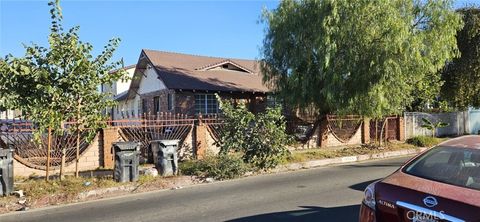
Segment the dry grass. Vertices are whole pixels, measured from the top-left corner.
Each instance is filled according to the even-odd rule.
[[[46,196],[49,196],[53,198],[57,198],[61,200],[68,201],[77,197],[79,193],[90,190],[94,189],[118,186],[118,183],[114,182],[111,177],[97,178],[83,178],[81,177],[77,178],[70,176],[62,180],[55,179],[55,180],[46,181],[42,179],[28,179],[16,184],[15,190],[23,190],[28,200],[32,201]]]
[[[136,187],[135,191],[160,189],[164,188],[168,188],[169,184],[164,180],[175,180],[176,178],[166,178],[141,175],[140,174],[138,182],[116,183],[111,176],[87,178],[83,177],[76,178],[72,176],[68,176],[63,180],[54,179],[47,182],[43,179],[35,178],[15,177],[15,190],[23,190],[25,196],[26,202],[25,204],[18,204],[20,198],[13,195],[12,196],[0,197],[0,213],[4,213],[17,210],[25,206],[33,208],[41,207],[43,206],[68,203],[78,201],[79,195],[84,192],[94,190],[105,188],[124,186],[134,186]]]
[[[287,160],[287,162],[292,163],[303,162],[313,160],[332,158],[361,155],[378,153],[385,152],[419,148],[411,144],[406,143],[394,142],[390,142],[381,147],[373,145],[351,146],[340,148],[335,149],[329,148],[317,149],[299,150],[293,151],[291,156]],[[441,142],[441,140],[438,141]]]

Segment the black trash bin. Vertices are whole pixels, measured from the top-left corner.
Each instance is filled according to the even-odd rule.
[[[115,153],[114,178],[118,182],[138,181],[139,171],[139,163],[140,149],[141,143],[135,142],[117,142],[113,144],[113,148]]]
[[[11,194],[13,191],[14,184],[13,167],[13,150],[14,149],[11,148],[7,149],[0,149],[0,195],[5,196]]]
[[[179,140],[155,140],[151,141],[152,147],[152,151],[154,154],[154,162],[156,167],[158,171],[161,176],[167,176],[176,175],[178,171],[178,159],[177,152]]]

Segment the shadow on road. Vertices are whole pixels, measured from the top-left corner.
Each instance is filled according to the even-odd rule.
[[[273,221],[277,222],[302,221],[358,221],[359,205],[352,205],[350,206],[330,207],[330,208],[310,206],[300,206],[302,210],[280,212],[276,212],[272,213],[256,215],[234,219],[228,221],[235,222],[240,222]]]
[[[354,184],[348,187],[354,190],[361,191],[363,192],[369,184],[370,184],[376,181],[382,179],[380,178],[378,179],[372,180],[359,183],[355,184]]]

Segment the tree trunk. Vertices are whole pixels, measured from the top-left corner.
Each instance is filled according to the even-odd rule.
[[[47,151],[47,155],[46,172],[46,176],[45,180],[48,181],[49,179],[50,162],[51,148],[51,128],[49,125],[48,130],[48,138]]]
[[[380,138],[379,143],[380,148],[382,145],[382,141],[383,135],[382,137],[384,129],[387,122],[387,118],[386,117],[382,125],[380,133],[380,137],[378,138]]]
[[[60,169],[60,173],[59,177],[61,181],[62,180],[64,179],[64,174],[65,160],[66,150],[63,146],[62,150],[61,163]]]
[[[76,142],[76,151],[75,168],[75,177],[78,178],[79,176],[79,160],[80,142],[80,125],[79,127],[80,121],[80,101],[78,98],[77,111],[77,122],[76,127],[77,127],[76,131],[77,135]]]

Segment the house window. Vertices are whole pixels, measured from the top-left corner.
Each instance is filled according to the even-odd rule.
[[[142,100],[138,99],[137,104],[137,116],[140,116],[142,112],[141,108],[142,106]]]
[[[279,105],[282,105],[283,101],[282,99],[275,95],[267,95],[267,106],[270,107],[275,107]]]
[[[218,113],[218,102],[216,99],[215,95],[211,94],[198,94],[196,95],[195,96],[195,113],[198,114],[202,113],[203,114]]]
[[[173,94],[168,94],[167,99],[167,103],[168,109],[169,111],[173,110],[173,102],[174,104],[173,98]]]
[[[157,96],[153,98],[154,108],[154,112],[156,113],[160,112],[160,104],[159,97]]]
[[[144,115],[145,114],[148,112],[147,102],[146,99],[143,99],[141,100],[142,104],[142,108],[141,113],[142,111]]]
[[[267,106],[270,107],[275,107],[277,104],[277,102],[275,97],[271,95],[267,95]]]
[[[135,101],[132,100],[130,104],[131,104],[131,116],[134,117],[135,115],[135,109],[134,104],[135,106]]]

